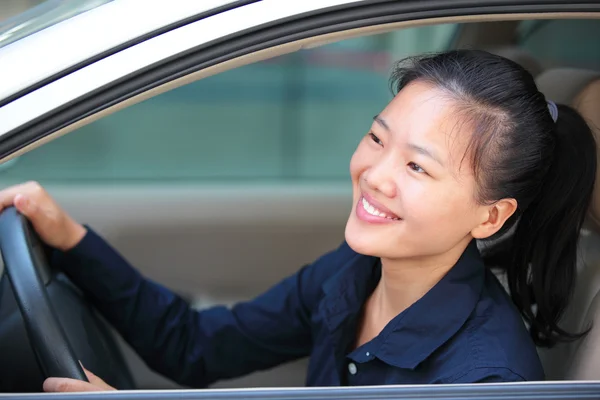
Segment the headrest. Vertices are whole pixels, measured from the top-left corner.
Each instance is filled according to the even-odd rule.
[[[513,46],[504,46],[500,47],[494,47],[487,50],[490,52],[509,59],[519,64],[535,77],[539,75],[543,70],[541,63],[532,55],[527,51],[521,48]]]
[[[600,72],[586,70],[565,68],[548,70],[539,75],[536,80],[539,90],[545,95],[548,100],[571,106],[577,110],[587,122],[596,140],[597,147],[600,143]],[[596,180],[593,197],[589,212],[589,219],[593,224],[592,228],[600,233],[600,159],[597,166]],[[600,156],[600,147],[597,152]]]

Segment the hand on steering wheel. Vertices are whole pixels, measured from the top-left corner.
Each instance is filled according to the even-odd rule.
[[[86,234],[86,229],[70,217],[52,198],[44,189],[41,185],[36,182],[29,182],[24,184],[13,186],[0,191],[0,213],[5,208],[13,206],[30,221],[35,231],[43,242],[54,248],[65,251],[70,249],[76,245]]]
[[[93,391],[114,389],[93,374],[83,369],[82,365],[78,362],[46,292],[45,278],[50,270],[43,252],[40,239],[50,246],[63,250],[68,250],[74,246],[82,239],[86,232],[85,228],[77,223],[65,213],[38,183],[28,183],[0,191],[0,247],[5,267],[31,343],[42,371],[47,379],[44,383],[44,391]]]

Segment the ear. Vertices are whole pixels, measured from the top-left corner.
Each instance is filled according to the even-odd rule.
[[[471,235],[476,239],[482,239],[487,238],[499,231],[507,220],[514,214],[517,209],[517,201],[511,198],[509,199],[502,199],[489,206],[483,206],[482,211],[482,222],[471,231]]]

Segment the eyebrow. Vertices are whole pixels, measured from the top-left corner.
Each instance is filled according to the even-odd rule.
[[[432,151],[424,147],[419,146],[415,144],[408,144],[407,147],[416,152],[423,155],[428,157],[435,161],[442,166],[445,167],[445,166],[441,159]],[[373,116],[373,120],[383,127],[386,131],[391,132],[391,130],[388,124],[380,115]]]
[[[439,164],[443,167],[445,167],[445,166],[441,159],[432,151],[426,148],[413,144],[408,143],[407,147],[416,152],[430,158]]]
[[[391,131],[390,127],[389,126],[385,120],[379,115],[375,115],[373,118],[373,120],[383,127],[386,131]]]

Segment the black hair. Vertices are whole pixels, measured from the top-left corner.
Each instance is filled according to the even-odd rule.
[[[575,282],[578,239],[592,196],[596,170],[596,145],[589,127],[580,115],[568,105],[558,105],[558,120],[554,121],[549,111],[547,100],[537,87],[533,76],[517,63],[503,57],[479,50],[456,50],[447,52],[404,59],[395,66],[390,80],[395,93],[414,81],[426,82],[441,90],[455,102],[456,111],[471,129],[472,134],[465,156],[469,156],[477,184],[476,200],[481,204],[490,204],[503,198],[514,198],[518,205],[516,211],[490,240],[504,238],[495,245],[485,246],[482,252],[485,264],[505,270],[511,297],[527,323],[536,345],[549,347],[559,342],[578,338],[586,333],[571,333],[559,328],[559,321],[571,297]]]

